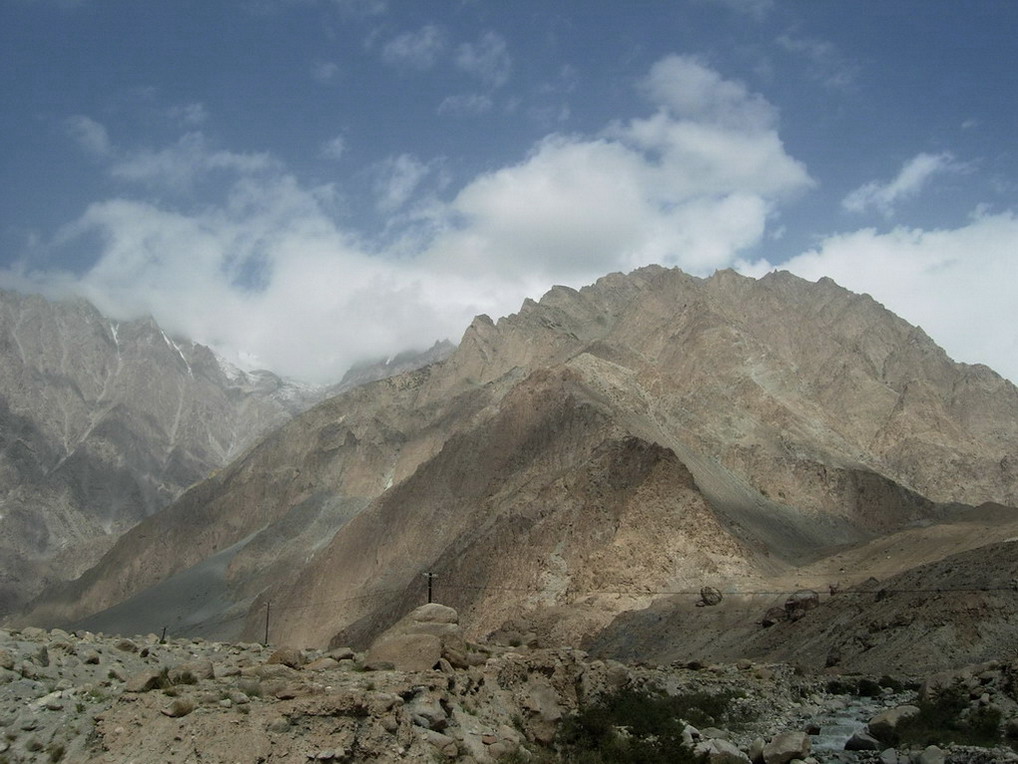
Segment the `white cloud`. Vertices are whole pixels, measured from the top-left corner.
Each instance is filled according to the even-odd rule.
[[[758,19],[762,19],[773,9],[774,5],[773,0],[710,0],[710,1],[727,7],[734,11],[752,16]]]
[[[388,4],[387,0],[331,0],[332,4],[343,12],[353,16],[366,17],[381,15],[387,12],[388,8]]]
[[[854,84],[859,71],[859,66],[845,57],[833,43],[821,39],[809,37],[797,37],[790,34],[783,34],[776,39],[777,44],[787,52],[799,56],[806,61],[806,71],[807,76],[832,88],[844,89]]]
[[[169,116],[185,126],[190,127],[198,126],[206,121],[208,117],[208,113],[204,105],[200,101],[187,104],[179,105],[170,108],[168,111]]]
[[[887,183],[869,182],[849,193],[842,202],[844,209],[853,212],[864,212],[872,207],[887,216],[893,215],[895,207],[899,202],[914,198],[927,186],[932,176],[939,173],[961,171],[965,166],[956,162],[950,153],[945,152],[937,154],[921,153],[904,163],[897,176]]]
[[[408,32],[400,35],[387,42],[383,47],[381,52],[383,60],[390,65],[406,66],[423,70],[431,68],[445,47],[445,34],[439,27],[429,24],[414,32]]]
[[[326,141],[322,144],[321,152],[324,157],[334,160],[338,160],[343,156],[346,151],[346,140],[342,135],[338,135],[333,138]]]
[[[391,221],[383,240],[366,240],[340,226],[334,213],[336,189],[304,186],[273,156],[230,152],[213,146],[199,133],[190,133],[168,147],[123,153],[111,149],[110,172],[133,194],[92,205],[52,246],[97,247],[95,264],[80,276],[49,272],[0,272],[0,283],[79,292],[118,317],[150,312],[168,329],[210,344],[237,362],[249,359],[283,373],[314,380],[335,380],[356,360],[459,336],[477,312],[501,315],[517,310],[524,296],[539,296],[554,282],[579,286],[612,271],[658,262],[705,274],[747,255],[764,236],[776,203],[812,185],[806,169],[786,153],[777,134],[775,110],[759,96],[694,62],[670,59],[653,71],[644,90],[658,110],[650,116],[610,125],[599,135],[548,135],[517,163],[474,177],[443,202],[436,192],[445,181],[441,161],[402,153],[375,167],[376,205]],[[185,189],[216,172],[222,199],[185,212],[145,198],[148,187]]]
[[[93,155],[102,157],[108,155],[111,150],[111,146],[107,130],[102,124],[84,115],[76,115],[65,121],[68,133],[84,150]]]
[[[678,265],[698,273],[724,266],[761,239],[774,202],[813,184],[804,167],[786,154],[773,128],[775,110],[764,100],[691,60],[671,57],[653,68],[644,89],[661,108],[653,117],[613,125],[599,138],[553,135],[540,142],[524,162],[483,175],[462,189],[450,206],[450,218],[459,222],[448,225],[429,252],[437,266],[451,271],[487,269],[510,279],[536,277],[579,285],[610,270],[657,262]]]
[[[115,160],[110,169],[111,175],[116,178],[179,191],[186,191],[200,178],[212,172],[221,171],[244,174],[263,171],[274,167],[276,163],[267,153],[239,153],[223,150],[213,150],[201,132],[186,133],[177,143],[158,150],[144,149],[127,152]]]
[[[979,213],[964,227],[929,231],[899,227],[883,234],[871,229],[827,237],[817,248],[779,265],[811,281],[826,275],[850,290],[869,294],[897,314],[922,328],[956,360],[986,364],[1013,381],[1018,381],[1018,302],[1015,298],[1014,274],[1018,272],[1018,219],[1011,212],[994,215]],[[741,266],[743,271],[757,276],[773,268],[772,264],[762,261]]]
[[[462,70],[478,78],[486,85],[493,88],[503,86],[508,80],[513,66],[504,38],[494,32],[489,31],[483,34],[476,43],[464,43],[459,46],[456,58],[456,65]]]
[[[314,64],[311,69],[311,74],[312,78],[321,84],[325,85],[334,82],[339,76],[340,72],[340,68],[335,62],[329,61],[319,61]]]
[[[472,93],[455,95],[446,97],[437,108],[437,112],[444,115],[471,116],[482,114],[492,110],[493,102],[489,96],[482,94]]]
[[[422,162],[409,153],[391,157],[379,164],[377,168],[377,178],[375,183],[376,205],[380,211],[390,213],[402,207],[412,196],[432,169],[430,165]]]
[[[691,56],[671,55],[656,63],[641,85],[653,102],[663,105],[676,117],[741,129],[758,130],[772,127],[777,117],[777,110],[759,94],[750,93],[742,83],[726,79]]]

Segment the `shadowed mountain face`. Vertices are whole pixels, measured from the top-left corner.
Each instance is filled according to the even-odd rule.
[[[534,628],[550,639],[575,643],[602,633],[621,615],[709,584],[729,592],[791,586],[807,572],[826,576],[825,560],[913,529],[936,526],[976,503],[1018,504],[1018,390],[987,368],[953,363],[926,335],[871,300],[824,280],[814,284],[780,272],[755,280],[724,271],[706,280],[652,266],[627,275],[613,274],[578,292],[560,287],[496,324],[483,315],[473,322],[456,351],[442,363],[354,389],[313,408],[127,535],[86,576],[38,602],[32,620],[49,623],[79,619],[121,603],[107,630],[158,630],[139,619],[150,586],[167,602],[193,578],[195,565],[216,572],[216,619],[193,617],[208,604],[195,599],[165,617],[201,634],[215,620],[218,635],[262,636],[266,606],[272,603],[272,641],[323,645],[335,640],[360,645],[422,600],[425,572],[434,572],[437,598],[458,608],[469,633],[478,635],[502,628]],[[902,554],[900,569],[946,555],[935,543],[918,560]],[[990,523],[983,543],[998,540]]]
[[[318,391],[289,383],[267,372],[244,373],[219,360],[209,349],[195,343],[170,339],[151,319],[122,322],[110,321],[84,300],[55,303],[36,297],[0,291],[0,559],[0,613],[11,609],[50,580],[75,577],[100,557],[122,532],[177,498],[184,489],[240,455],[260,434],[288,420],[312,403]]]

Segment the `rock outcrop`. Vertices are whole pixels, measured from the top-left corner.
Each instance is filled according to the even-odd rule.
[[[469,667],[468,655],[469,649],[458,622],[459,616],[453,608],[435,603],[431,603],[417,608],[380,635],[371,646],[366,657],[370,664],[391,663],[395,669],[403,671],[419,671],[437,668],[443,659],[452,667],[463,668]]]

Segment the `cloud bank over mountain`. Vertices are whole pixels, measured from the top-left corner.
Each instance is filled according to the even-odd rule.
[[[169,330],[210,345],[234,362],[312,381],[335,381],[353,362],[458,337],[475,314],[506,315],[555,284],[579,286],[608,273],[657,262],[703,276],[730,266],[755,275],[781,267],[813,279],[826,274],[853,290],[868,292],[927,331],[960,361],[983,362],[1018,380],[1018,304],[1006,291],[1018,254],[1011,176],[1004,152],[973,154],[963,142],[990,133],[984,114],[953,113],[955,137],[926,143],[852,133],[837,113],[883,92],[847,26],[839,44],[769,3],[692,3],[682,11],[690,25],[684,45],[655,14],[556,15],[534,6],[497,19],[472,6],[433,17],[382,3],[359,4],[262,3],[236,18],[234,30],[249,43],[264,34],[317,36],[332,46],[277,48],[272,59],[218,60],[222,89],[199,93],[202,59],[186,60],[168,81],[153,61],[139,81],[161,81],[161,87],[118,81],[110,100],[63,94],[52,134],[80,167],[52,206],[53,227],[6,219],[0,286],[58,295],[82,294],[115,318],[150,313]],[[722,32],[759,37],[763,28],[774,32],[770,43],[719,54]],[[108,21],[100,8],[53,8],[66,24]],[[583,42],[615,24],[619,30],[599,45],[631,52],[630,60],[614,58]],[[822,139],[835,124],[846,131],[846,146]],[[215,32],[216,19],[206,28],[188,28],[177,42]],[[260,119],[245,124],[240,115],[254,103]],[[18,11],[42,25],[41,9]],[[50,63],[66,77],[70,60]],[[540,17],[543,38],[527,35]],[[838,99],[830,116],[819,99]]]

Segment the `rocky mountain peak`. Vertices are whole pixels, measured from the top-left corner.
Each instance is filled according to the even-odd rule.
[[[268,610],[280,609],[278,633],[293,643],[323,646],[336,638],[362,647],[421,603],[423,573],[436,573],[444,602],[456,608],[470,639],[517,621],[552,643],[575,644],[603,633],[626,613],[671,606],[706,586],[741,597],[834,576],[894,573],[945,556],[945,540],[984,502],[1018,505],[1018,390],[988,370],[952,362],[926,335],[866,296],[850,293],[829,280],[813,283],[779,271],[756,280],[726,271],[705,279],[657,266],[605,277],[579,291],[559,286],[498,321],[479,315],[449,357],[428,367],[353,388],[314,407],[133,531],[84,577],[38,602],[33,619],[80,620],[93,629],[155,630],[144,619],[172,615],[181,628],[222,637],[258,634]],[[965,534],[965,549],[1002,539],[1004,524]],[[914,555],[876,551],[928,528]]]

